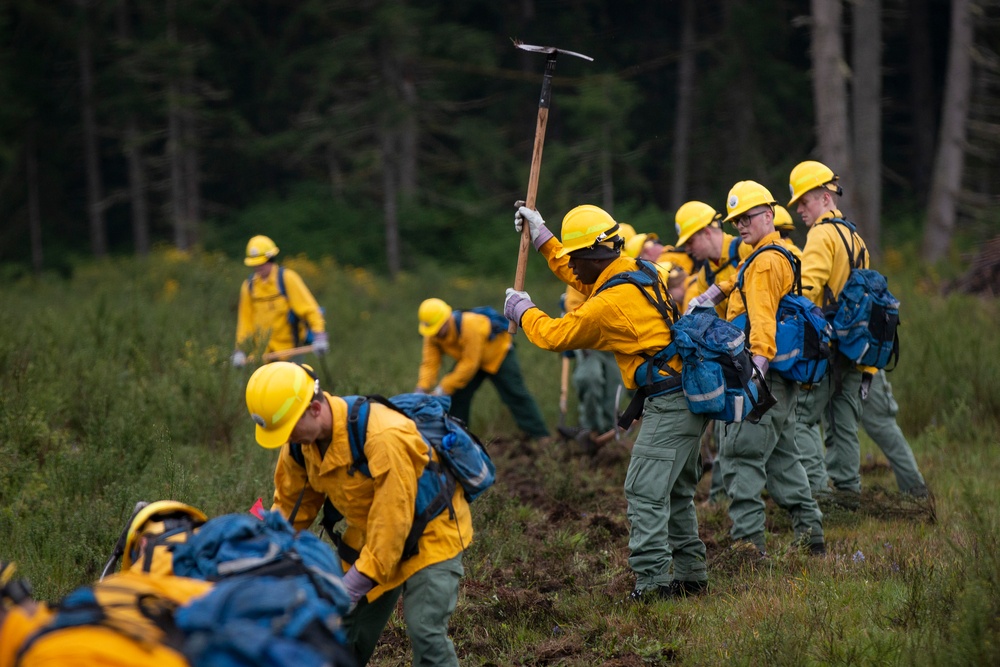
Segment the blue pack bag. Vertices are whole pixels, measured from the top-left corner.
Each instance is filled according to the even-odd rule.
[[[788,249],[779,245],[769,244],[754,251],[744,262],[737,275],[736,283],[746,305],[746,297],[743,291],[744,273],[753,260],[761,253],[769,250],[781,253],[791,264],[794,275],[792,292],[783,296],[779,302],[776,314],[776,330],[775,334],[776,352],[769,366],[783,377],[796,382],[810,384],[817,382],[824,377],[829,367],[830,346],[832,330],[821,309],[802,294],[800,261]],[[741,328],[749,339],[750,325],[747,313],[743,313],[733,320],[733,324]]]
[[[351,667],[358,664],[348,647],[342,619],[347,609],[319,596],[306,576],[277,578],[266,575],[223,580],[207,594],[190,602],[175,612],[175,623],[185,636],[182,651],[192,667],[269,667],[279,665],[302,667]]]
[[[249,514],[228,514],[211,519],[185,542],[174,547],[173,570],[176,575],[210,581],[218,581],[229,577],[251,574],[257,576],[308,576],[320,594],[346,610],[349,599],[341,581],[343,573],[339,559],[332,549],[315,535],[307,531],[295,531],[291,524],[278,512],[266,511],[262,521]]]
[[[674,323],[672,344],[682,359],[681,385],[692,413],[706,415],[710,418],[731,423],[745,420],[755,423],[774,404],[774,400],[755,368],[746,345],[744,332],[738,327],[720,318],[712,307],[697,308]]]
[[[854,237],[855,225],[837,217],[822,224],[833,224],[848,251],[852,263],[849,276],[836,302],[836,309],[833,313],[832,325],[838,351],[856,364],[883,369],[893,360],[893,367],[898,363],[899,351],[898,329],[899,323],[899,302],[888,289],[886,277],[877,271],[863,268],[865,250],[856,255],[840,227],[847,227]]]

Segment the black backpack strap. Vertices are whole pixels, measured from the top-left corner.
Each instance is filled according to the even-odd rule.
[[[462,312],[464,311],[458,310],[453,310],[453,317],[455,325],[456,332],[456,336],[459,337],[461,336],[461,328]]]
[[[848,222],[839,218],[834,218],[823,222],[826,224],[831,224],[837,232],[841,239],[848,253],[849,265],[849,269],[859,269],[864,267],[864,259],[867,253],[867,249],[863,247],[859,253],[855,254],[855,246],[854,239],[856,234],[855,230],[850,227]],[[851,236],[850,243],[840,228],[842,226],[848,227]]]

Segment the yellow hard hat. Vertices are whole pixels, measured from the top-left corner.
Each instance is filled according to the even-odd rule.
[[[626,243],[634,236],[637,234],[633,226],[627,223],[619,223],[619,234]]]
[[[436,298],[431,298],[423,301],[420,305],[418,311],[418,331],[421,336],[428,337],[432,337],[436,335],[449,319],[452,314],[452,308],[443,300]]]
[[[288,442],[293,429],[315,396],[320,394],[319,382],[310,367],[285,361],[267,364],[257,369],[249,379],[246,389],[246,401],[248,410],[256,426],[255,434],[257,442],[264,448],[278,448]]]
[[[246,256],[244,262],[246,266],[255,267],[263,264],[275,257],[279,253],[279,249],[268,236],[258,235],[251,238],[247,244],[246,249]]]
[[[562,257],[572,252],[590,248],[610,242],[609,249],[621,249],[622,239],[620,235],[620,227],[610,214],[596,206],[587,204],[575,207],[564,216],[561,229],[561,241],[563,246],[561,250],[557,252],[556,258]]]
[[[785,231],[794,231],[794,223],[790,214],[786,208],[780,205],[775,205],[774,210],[774,225],[776,230]]]
[[[138,557],[141,544],[141,537],[149,535],[160,535],[173,527],[168,521],[179,519],[187,521],[192,527],[200,526],[208,520],[207,516],[200,510],[190,505],[175,500],[163,500],[150,503],[141,509],[132,519],[128,527],[124,553],[122,557],[122,571],[129,569]]]
[[[828,166],[816,161],[803,161],[794,167],[789,176],[789,187],[791,199],[788,204],[789,207],[793,206],[804,194],[816,188],[825,187],[838,195],[842,194],[842,189],[835,183],[839,178]]]
[[[658,235],[654,233],[640,233],[634,235],[630,238],[626,239],[624,249],[625,254],[634,259],[639,257],[647,241],[658,240]]]
[[[764,205],[773,207],[777,204],[770,192],[762,185],[754,181],[738,181],[731,189],[727,198],[727,210],[728,214],[724,221],[731,221],[754,207]]]
[[[706,227],[714,221],[720,219],[721,215],[708,204],[698,201],[689,201],[682,205],[675,214],[675,226],[678,236],[677,247],[683,246],[690,238],[695,233]]]

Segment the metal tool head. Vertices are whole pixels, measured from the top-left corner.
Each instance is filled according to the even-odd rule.
[[[529,45],[515,39],[513,43],[516,48],[527,51],[532,52],[550,54],[564,54],[580,58],[589,61],[593,61],[593,58],[583,54],[554,47],[548,46]]]

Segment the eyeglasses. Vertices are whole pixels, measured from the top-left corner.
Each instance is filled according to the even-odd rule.
[[[748,227],[751,223],[754,218],[765,213],[767,209],[751,214],[745,214],[733,220],[734,225],[738,228],[744,227]]]

